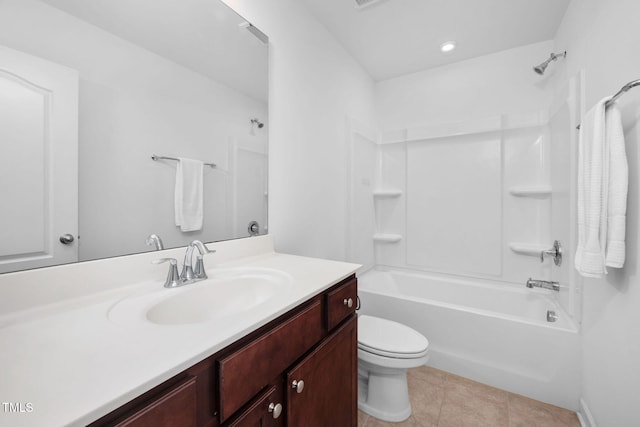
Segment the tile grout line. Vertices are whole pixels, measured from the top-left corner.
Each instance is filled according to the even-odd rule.
[[[438,415],[437,423],[436,426],[440,426],[440,422],[442,417],[442,409],[446,400],[448,394],[447,389],[447,385],[450,381],[449,377],[451,374],[443,371],[444,373],[442,380],[442,384],[440,386],[442,389],[442,400],[440,404]]]
[[[437,420],[436,421],[436,426],[438,426],[440,425],[440,421],[442,410],[446,396],[446,389],[444,386],[444,382],[443,380],[443,385],[439,386],[442,390],[442,401],[440,402]]]

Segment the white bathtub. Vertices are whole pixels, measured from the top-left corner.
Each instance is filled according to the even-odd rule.
[[[428,338],[430,345],[430,366],[460,375],[490,385],[572,410],[578,410],[580,382],[579,372],[580,356],[577,329],[570,318],[556,302],[550,291],[503,284],[478,283],[466,280],[439,277],[414,272],[371,270],[359,276],[360,313],[373,315],[401,322],[419,331]],[[554,310],[560,318],[554,323],[546,322],[546,310]]]

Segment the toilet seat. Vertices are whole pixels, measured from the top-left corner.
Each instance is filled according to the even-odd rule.
[[[407,326],[390,320],[364,315],[358,316],[358,348],[363,351],[380,356],[401,359],[414,359],[424,357],[428,352],[429,341],[422,334]]]

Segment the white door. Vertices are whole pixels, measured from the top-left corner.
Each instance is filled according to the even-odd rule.
[[[74,70],[0,45],[0,273],[77,261],[78,198],[78,73]],[[66,244],[61,242],[61,235],[69,237]]]

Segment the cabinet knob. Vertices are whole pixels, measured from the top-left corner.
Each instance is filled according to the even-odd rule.
[[[294,380],[292,383],[292,388],[295,389],[297,393],[302,393],[303,390],[305,385],[303,380]]]
[[[274,419],[278,419],[282,412],[282,406],[279,402],[278,404],[270,403],[268,410],[272,415]]]
[[[353,305],[353,300],[352,298],[348,298],[343,300],[343,305],[349,307],[350,309]]]

